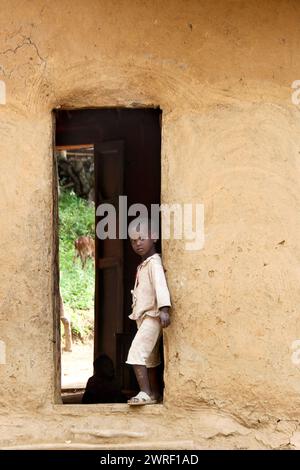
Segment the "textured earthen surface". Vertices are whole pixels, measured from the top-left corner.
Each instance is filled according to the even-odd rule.
[[[72,0],[32,1],[2,0],[0,20],[0,78],[6,85],[6,104],[0,104],[0,185],[1,189],[0,288],[1,391],[0,402],[0,447],[32,446],[38,448],[300,448],[300,376],[297,361],[292,359],[292,343],[300,337],[300,291],[299,287],[300,235],[300,155],[300,108],[291,102],[291,83],[300,77],[300,4],[296,1],[202,1]],[[160,106],[163,111],[162,174],[162,202],[204,203],[206,242],[201,252],[186,252],[183,241],[165,241],[164,258],[174,304],[172,325],[165,333],[166,374],[166,397],[164,405],[132,410],[125,405],[76,406],[56,404],[53,320],[53,236],[52,145],[53,131],[51,111],[58,107],[88,107],[93,106]]]

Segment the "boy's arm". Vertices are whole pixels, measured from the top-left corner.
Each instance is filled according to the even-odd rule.
[[[158,311],[159,309],[159,315],[163,329],[164,328],[170,325],[170,317],[169,312],[171,305],[170,294],[168,288],[164,271],[164,269],[161,263],[153,262],[151,268],[151,276],[156,296]]]
[[[159,310],[160,314],[160,318],[163,329],[164,328],[170,325],[170,318],[169,311],[170,307],[166,306],[165,307],[161,307]]]

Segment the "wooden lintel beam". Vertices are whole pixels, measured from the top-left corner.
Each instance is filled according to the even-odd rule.
[[[92,147],[93,149],[94,145],[95,144],[82,144],[78,145],[65,145],[55,146],[55,150],[59,151],[62,150],[77,150],[90,148]]]

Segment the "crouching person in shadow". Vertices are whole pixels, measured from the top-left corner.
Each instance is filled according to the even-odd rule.
[[[115,376],[115,372],[113,362],[107,354],[101,353],[94,361],[94,375],[88,379],[88,380],[84,394],[82,398],[82,403],[85,404],[108,403],[124,403],[127,399],[122,395],[120,383]]]

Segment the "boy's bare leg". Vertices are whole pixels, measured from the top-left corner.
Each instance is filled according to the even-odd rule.
[[[154,368],[148,368],[147,371],[148,371],[149,385],[151,390],[151,394],[152,398],[157,399],[159,399],[161,395],[160,386],[158,376],[158,368],[156,367],[152,367]]]
[[[140,365],[133,365],[133,368],[141,391],[145,392],[146,393],[150,396],[151,396],[151,389],[150,387],[148,374],[146,366]]]

